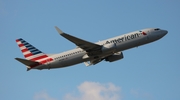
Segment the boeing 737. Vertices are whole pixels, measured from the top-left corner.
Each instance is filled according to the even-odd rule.
[[[28,71],[32,69],[36,69],[40,70],[44,69],[61,68],[66,67],[84,62],[86,66],[94,65],[104,60],[109,62],[113,62],[119,60],[123,58],[123,54],[122,51],[135,47],[149,43],[157,40],[161,38],[167,34],[168,32],[167,30],[163,30],[159,28],[150,28],[144,29],[137,31],[132,32],[112,38],[95,43],[90,42],[76,37],[63,32],[57,27],[55,27],[59,34],[63,37],[75,44],[77,48],[57,54],[49,55],[51,54],[46,54],[36,48],[29,43],[22,39],[23,38],[16,39],[16,41],[19,47],[25,58],[26,59],[18,58],[14,58],[18,61],[27,66],[27,71]]]

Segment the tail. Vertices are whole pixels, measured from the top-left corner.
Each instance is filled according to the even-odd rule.
[[[47,55],[36,48],[21,38],[19,39],[16,40],[16,41],[21,51],[26,59],[29,60],[34,61],[38,61],[39,63],[40,59],[47,58],[48,56]]]
[[[48,58],[48,61],[52,61],[53,59],[48,57],[47,55],[33,46],[21,38],[19,39],[17,39],[16,42],[18,45],[21,51],[26,59],[18,58],[14,58],[17,60],[22,63],[26,65],[28,69],[26,70],[30,70],[30,69],[42,64],[46,63]]]

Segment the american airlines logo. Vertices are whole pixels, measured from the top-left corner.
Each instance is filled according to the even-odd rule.
[[[144,32],[142,31],[138,31],[141,33],[137,33],[129,35],[124,35],[124,36],[117,39],[112,40],[108,41],[107,40],[105,44],[114,43],[119,43],[129,40],[137,38],[141,36],[142,35],[148,35]]]

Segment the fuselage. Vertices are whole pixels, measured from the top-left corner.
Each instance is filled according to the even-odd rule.
[[[113,50],[109,49],[105,52],[103,52],[93,57],[87,58],[87,59],[83,57],[85,56],[87,52],[86,51],[82,49],[77,47],[77,48],[61,53],[50,56],[48,56],[54,59],[50,61],[47,61],[47,63],[34,67],[33,69],[43,69],[60,68],[69,66],[81,63],[87,61],[89,61],[95,59],[95,57],[99,57],[103,59],[103,58],[109,56],[107,55],[112,55],[112,54],[117,52],[122,51],[142,45],[155,41],[161,38],[168,33],[166,30],[164,30],[157,28],[149,28],[145,29],[138,31],[131,32],[126,34],[122,35],[112,38],[108,39],[95,43],[96,44],[101,45],[106,48],[111,48],[111,47],[115,48]]]

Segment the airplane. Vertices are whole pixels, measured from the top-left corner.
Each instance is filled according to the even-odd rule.
[[[27,66],[27,71],[28,71],[32,69],[36,69],[40,70],[45,69],[62,68],[70,66],[81,63],[83,63],[83,61],[86,66],[94,65],[104,60],[108,62],[113,62],[124,58],[122,51],[132,48],[140,46],[157,40],[161,38],[167,34],[168,32],[169,31],[158,28],[150,28],[144,29],[137,31],[132,32],[122,35],[94,43],[87,41],[65,33],[56,26],[55,27],[56,29],[59,34],[63,37],[75,44],[77,47],[74,49],[57,54],[46,54],[41,51],[27,42],[23,39],[22,38],[16,39],[16,41],[19,47],[25,58],[26,59],[20,58],[14,58],[18,61]]]

